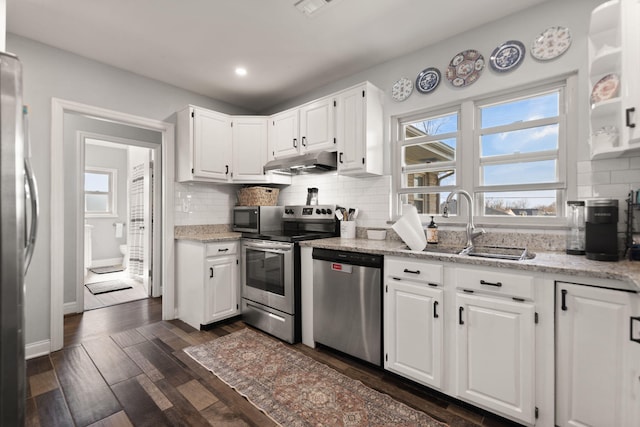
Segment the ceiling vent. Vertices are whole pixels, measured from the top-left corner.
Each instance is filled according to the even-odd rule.
[[[304,14],[310,17],[316,14],[320,10],[329,4],[333,0],[300,0],[293,5]]]

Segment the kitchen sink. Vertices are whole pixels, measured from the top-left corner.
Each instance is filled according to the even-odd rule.
[[[530,252],[525,248],[506,247],[496,246],[475,246],[469,249],[459,246],[431,245],[427,245],[423,251],[429,253],[457,254],[459,255],[485,258],[511,260],[525,260],[535,258],[535,253]]]
[[[535,257],[535,253],[528,252],[526,248],[503,247],[495,246],[474,246],[469,250],[465,249],[461,254],[465,254],[469,256],[498,259],[513,260],[521,260],[532,259]]]
[[[442,253],[449,254],[460,254],[464,249],[464,247],[454,246],[447,246],[432,244],[430,245],[428,244],[423,251],[426,252]]]

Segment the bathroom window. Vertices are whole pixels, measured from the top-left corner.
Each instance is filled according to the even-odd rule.
[[[92,217],[109,217],[116,216],[117,211],[116,206],[117,170],[104,168],[90,167],[86,167],[84,177],[85,207],[85,216]]]

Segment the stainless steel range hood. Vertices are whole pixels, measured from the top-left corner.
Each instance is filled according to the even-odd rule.
[[[273,160],[264,165],[264,171],[275,171],[288,174],[309,173],[316,173],[337,170],[337,156],[336,152],[320,151],[322,152],[310,153],[287,158]]]

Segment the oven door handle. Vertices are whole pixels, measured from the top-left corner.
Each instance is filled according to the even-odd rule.
[[[291,252],[291,250],[268,249],[264,248],[257,248],[253,247],[250,249],[256,250],[260,252],[265,252],[277,254],[283,254],[283,255],[287,254]]]
[[[245,243],[245,247],[254,249],[274,251],[279,251],[279,253],[288,252],[292,250],[292,246],[288,245],[278,245],[258,243]]]

